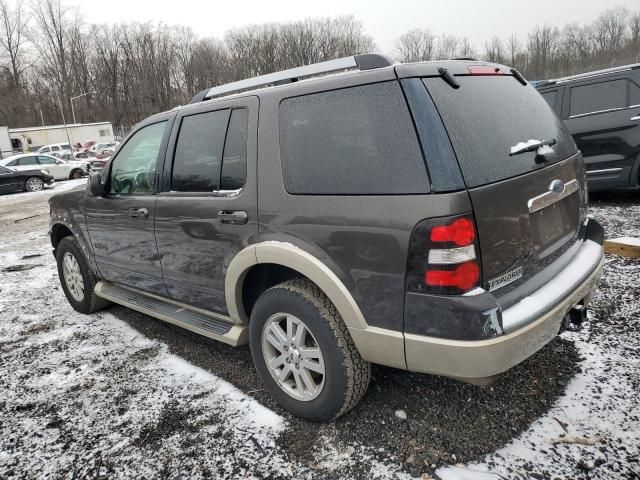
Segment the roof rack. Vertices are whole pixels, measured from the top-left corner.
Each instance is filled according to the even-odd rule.
[[[575,80],[583,79],[605,75],[640,68],[640,62],[635,64],[632,64],[620,66],[588,72],[578,74],[569,76],[546,80],[537,85],[537,87],[564,83]]]
[[[304,66],[259,76],[222,85],[202,91],[195,96],[190,103],[196,103],[215,98],[272,86],[296,82],[304,78],[357,69],[361,71],[387,67],[395,63],[391,58],[381,54],[372,53],[351,56]]]

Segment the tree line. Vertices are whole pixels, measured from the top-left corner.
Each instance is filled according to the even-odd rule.
[[[122,133],[147,116],[188,102],[197,91],[227,82],[284,69],[375,50],[377,45],[354,16],[346,16],[254,25],[229,30],[222,38],[201,38],[188,27],[131,23],[109,25],[87,24],[77,12],[58,0],[33,0],[10,5],[7,0],[0,0],[0,124],[12,127],[59,124],[62,120],[84,122],[109,120]],[[535,27],[523,42],[517,35],[490,38],[479,49],[467,39],[445,34],[437,35],[425,28],[409,31],[399,38],[392,53],[398,60],[407,62],[462,57],[483,59],[513,65],[530,79],[542,79],[640,60],[640,11],[632,12],[624,8],[613,8],[603,12],[588,25],[568,24],[562,29],[545,25]]]

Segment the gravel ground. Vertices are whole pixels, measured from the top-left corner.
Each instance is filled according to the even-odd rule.
[[[446,379],[375,366],[369,392],[352,412],[330,425],[311,424],[288,415],[271,400],[254,372],[248,347],[232,348],[119,306],[90,316],[77,315],[68,305],[60,288],[46,235],[49,191],[0,197],[0,406],[0,477],[131,477],[382,478],[420,477],[429,478],[640,478],[640,384],[640,261],[607,256],[605,271],[587,324],[581,332],[564,335],[485,389]],[[604,224],[608,237],[640,234],[640,194],[592,195],[592,213]],[[594,445],[553,445],[550,439],[565,433],[561,423],[570,435],[604,437]],[[56,184],[56,192],[77,185],[82,181]],[[407,420],[397,418],[395,411],[404,410]]]

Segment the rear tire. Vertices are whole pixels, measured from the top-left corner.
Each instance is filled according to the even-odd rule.
[[[70,179],[80,179],[84,176],[84,172],[82,170],[78,169],[74,170],[73,170],[70,175]]]
[[[56,258],[60,282],[68,301],[75,310],[81,313],[89,314],[107,307],[112,303],[97,296],[94,292],[94,288],[97,281],[95,276],[89,267],[78,241],[73,236],[67,236],[60,241],[56,249]]]
[[[313,421],[331,421],[346,413],[356,405],[367,390],[372,366],[361,357],[341,317],[332,303],[317,286],[307,279],[294,279],[270,288],[259,297],[252,311],[249,328],[252,357],[256,368],[267,389],[280,405],[295,415]],[[296,338],[301,327],[304,335],[300,343]],[[272,325],[281,325],[281,330],[273,330]]]
[[[25,182],[25,190],[29,192],[34,192],[43,190],[44,186],[44,182],[41,178],[37,177],[29,177]]]

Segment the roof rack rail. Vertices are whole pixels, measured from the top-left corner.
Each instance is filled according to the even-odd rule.
[[[640,63],[624,65],[593,71],[586,72],[569,76],[548,79],[545,85],[554,84],[560,84],[568,82],[575,80],[586,79],[593,77],[601,76],[616,73],[632,70],[640,68]]]
[[[272,86],[296,82],[301,79],[343,71],[357,69],[363,71],[391,66],[395,63],[393,59],[383,54],[370,53],[356,55],[299,67],[259,76],[222,85],[199,92],[190,103],[196,103],[214,98]]]

